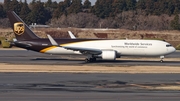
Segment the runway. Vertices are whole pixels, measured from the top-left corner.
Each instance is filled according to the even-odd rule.
[[[180,82],[179,77],[180,79],[180,74],[101,74],[67,73],[0,73],[0,100],[3,101],[51,101],[49,100],[56,101],[121,101],[119,100],[128,101],[153,101],[151,100],[160,101],[180,101]]]
[[[134,74],[130,73],[50,73],[15,73],[9,72],[5,73],[1,72],[0,75],[0,101],[51,101],[49,100],[56,101],[121,101],[119,100],[128,101],[150,101],[154,100],[159,101],[180,101],[180,73],[163,73],[159,74],[143,73]],[[164,63],[159,63],[159,57],[155,58],[148,58],[140,59],[139,57],[135,58],[136,57],[129,58],[125,57],[119,60],[115,61],[98,61],[95,63],[84,63],[84,57],[70,56],[64,56],[50,55],[42,54],[30,51],[22,50],[0,50],[0,63],[17,64],[17,66],[22,64],[26,65],[48,65],[51,69],[51,65],[74,65],[79,66],[86,65],[90,66],[93,65],[102,66],[102,65],[110,67],[114,65],[119,66],[137,66],[135,65],[144,66],[173,66],[180,67],[180,52],[176,52],[166,57]],[[169,58],[173,58],[173,60],[169,60]]]
[[[20,64],[28,64],[45,65],[79,65],[83,64],[90,65],[107,65],[111,66],[113,65],[120,66],[135,66],[139,65],[146,66],[152,65],[153,66],[180,66],[180,52],[176,52],[172,54],[166,56],[164,60],[164,63],[160,63],[159,58],[160,57],[152,58],[146,58],[142,59],[139,57],[127,57],[129,58],[123,57],[115,61],[102,61],[100,60],[94,63],[85,63],[84,60],[85,57],[81,56],[72,56],[52,55],[44,54],[31,51],[23,50],[0,50],[0,63]],[[168,58],[174,58],[174,60],[168,60]]]

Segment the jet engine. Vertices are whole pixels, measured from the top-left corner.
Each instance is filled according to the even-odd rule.
[[[116,51],[110,50],[104,50],[106,51],[102,51],[101,58],[102,56],[102,60],[115,60],[116,58]]]

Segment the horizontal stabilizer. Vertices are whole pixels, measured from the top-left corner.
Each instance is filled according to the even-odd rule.
[[[18,40],[15,38],[13,38],[13,42],[16,42]]]
[[[71,31],[68,31],[69,36],[70,34],[71,39],[76,39],[76,37],[74,35]]]
[[[58,43],[48,34],[47,36],[52,45],[57,46],[58,46]]]

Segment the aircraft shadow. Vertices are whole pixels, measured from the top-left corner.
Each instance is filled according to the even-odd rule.
[[[92,63],[161,63],[160,61],[156,61],[142,60],[117,60],[113,61],[105,60],[98,60],[94,62],[89,62]],[[162,62],[162,65],[164,63],[180,63],[180,61],[166,61]],[[85,63],[85,62],[84,61],[84,63]]]
[[[33,61],[45,61],[43,60],[47,61],[45,60],[50,61],[82,61],[80,60],[73,60],[69,59],[57,58],[36,58],[34,59],[30,59]]]
[[[108,64],[117,65],[162,65],[160,66],[167,65],[180,65],[180,61],[164,61],[162,64],[160,61],[146,60],[117,60],[113,61],[107,60],[98,60],[94,62],[91,62],[87,63],[83,60],[85,59],[69,59],[65,58],[67,59],[61,58],[49,58],[39,57],[41,58],[30,59],[33,61],[39,61],[44,62],[49,61],[54,62],[54,61],[56,62],[65,64],[70,65],[87,64],[103,64],[101,65],[105,64],[104,65]]]

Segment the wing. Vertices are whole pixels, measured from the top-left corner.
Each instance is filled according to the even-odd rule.
[[[59,46],[57,42],[49,35],[47,35],[49,40],[50,40],[50,41],[52,45],[62,47],[68,50],[79,51],[81,53],[87,55],[85,54],[90,54],[97,55],[102,53],[102,50],[98,49],[90,48],[84,48],[78,47],[64,46],[59,45],[61,46]]]
[[[97,55],[102,53],[102,50],[98,49],[90,48],[86,48],[76,47],[64,46],[60,46],[62,47],[69,50],[78,51],[83,54],[90,54]]]

